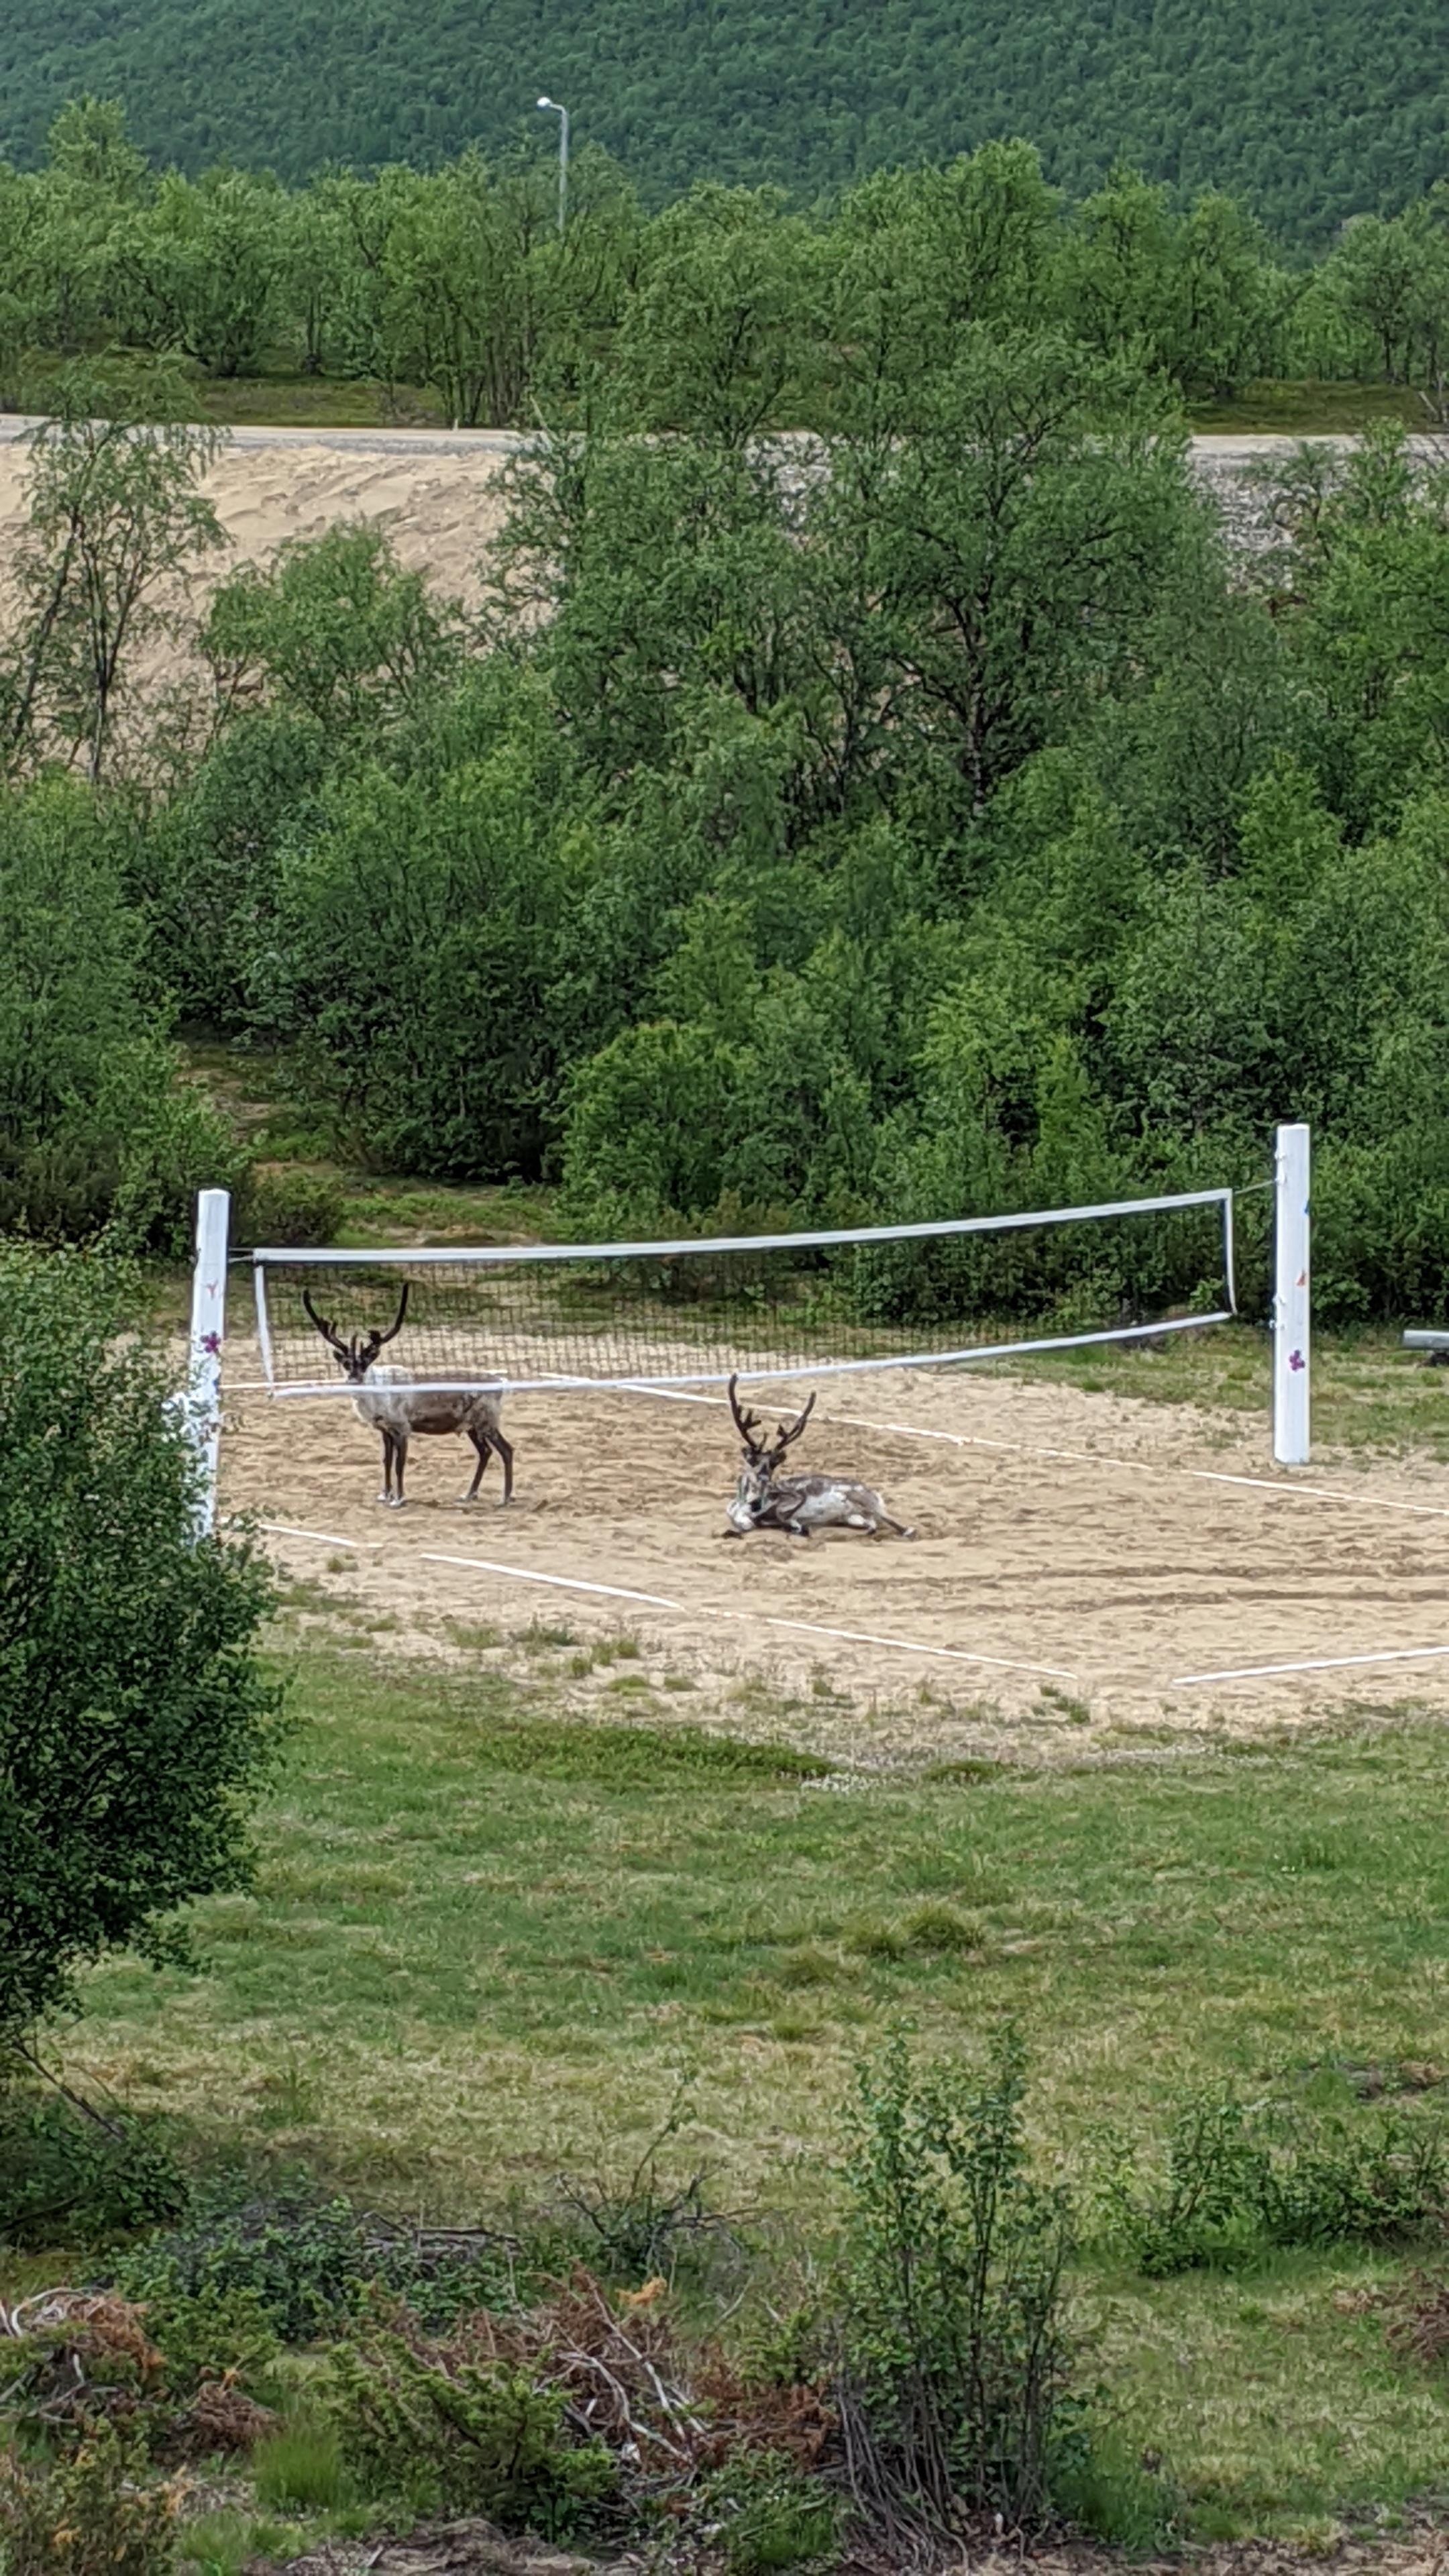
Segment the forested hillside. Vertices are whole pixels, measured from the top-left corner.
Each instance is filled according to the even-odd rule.
[[[805,198],[885,164],[945,158],[993,136],[1024,134],[1040,145],[1049,177],[1075,195],[1091,189],[1120,155],[1189,192],[1210,184],[1238,194],[1285,242],[1318,245],[1351,213],[1385,209],[1420,193],[1445,171],[1449,105],[1438,0],[1405,0],[1387,12],[1366,0],[1226,0],[1212,9],[1188,0],[998,0],[906,7],[893,0],[811,0],[773,11],[744,0],[503,0],[482,13],[431,0],[399,12],[382,0],[101,0],[60,14],[45,0],[13,0],[0,31],[0,142],[21,162],[39,159],[47,127],[66,98],[84,89],[125,97],[141,144],[193,171],[222,157],[298,180],[326,162],[438,161],[475,139],[494,149],[514,137],[542,88],[570,103],[580,138],[603,144],[655,200],[704,178],[779,182]]]
[[[1385,426],[1350,456],[1304,451],[1275,478],[1268,550],[1236,561],[1190,470],[1181,415],[1162,369],[1042,300],[1042,226],[1019,156],[992,150],[903,204],[889,186],[838,280],[855,322],[834,348],[829,415],[809,447],[755,433],[816,365],[818,320],[755,241],[744,273],[775,282],[743,335],[729,200],[677,207],[623,308],[585,436],[564,427],[513,459],[475,613],[400,568],[378,528],[345,527],[225,576],[193,610],[192,682],[171,686],[148,652],[181,633],[174,574],[217,562],[224,539],[202,488],[217,433],[156,415],[179,386],[165,358],[136,359],[127,405],[84,363],[52,380],[61,416],[32,449],[29,514],[0,634],[0,1223],[42,1237],[184,1245],[195,1183],[245,1174],[167,1046],[183,1021],[282,1065],[298,1124],[320,1161],[449,1182],[555,1182],[557,1221],[609,1239],[937,1218],[1263,1181],[1277,1119],[1315,1127],[1316,1300],[1325,1320],[1449,1309],[1449,474]],[[1198,1245],[1167,1236],[1121,1257],[1071,1237],[1058,1262],[881,1277],[889,1314],[983,1311],[1097,1319],[1210,1291]],[[271,1179],[265,1239],[331,1238],[341,1215],[325,1194],[278,1207]],[[1243,1291],[1261,1310],[1266,1194],[1244,1200]],[[962,320],[961,190],[981,240],[996,244]]]

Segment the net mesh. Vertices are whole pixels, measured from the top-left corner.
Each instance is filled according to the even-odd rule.
[[[1102,1207],[838,1234],[616,1247],[511,1247],[369,1254],[259,1250],[253,1257],[264,1380],[276,1393],[345,1393],[348,1381],[307,1307],[346,1345],[398,1327],[376,1356],[424,1386],[684,1385],[945,1361],[1148,1335],[1224,1321],[1233,1311],[1231,1193],[1218,1191]]]

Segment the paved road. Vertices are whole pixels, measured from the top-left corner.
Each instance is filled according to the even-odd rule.
[[[451,431],[370,429],[366,428],[240,425],[229,429],[230,445],[239,450],[285,449],[291,447],[320,448],[341,453],[458,455],[474,453],[504,456],[526,443],[521,433],[491,430]],[[40,416],[0,413],[0,444],[15,443],[40,424]]]
[[[238,451],[302,447],[375,455],[507,455],[526,443],[525,434],[494,430],[443,431],[439,430],[245,425],[231,428],[230,441]],[[1193,452],[1205,462],[1227,465],[1286,454],[1301,444],[1335,447],[1354,444],[1350,436],[1323,433],[1307,440],[1283,434],[1203,434],[1192,439]],[[0,413],[0,444],[16,441],[39,424],[38,416]],[[1410,447],[1428,454],[1442,443],[1415,436]]]

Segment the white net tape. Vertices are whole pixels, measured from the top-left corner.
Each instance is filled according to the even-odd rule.
[[[468,1386],[641,1389],[968,1362],[1195,1330],[1227,1321],[1235,1311],[1232,1191],[1226,1188],[1088,1206],[829,1232],[607,1245],[513,1245],[385,1251],[259,1249],[251,1256],[264,1384],[277,1395],[346,1394],[369,1347],[378,1370],[392,1365],[420,1392]]]

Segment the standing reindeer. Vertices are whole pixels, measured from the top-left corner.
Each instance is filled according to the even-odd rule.
[[[778,1472],[789,1448],[803,1433],[816,1401],[814,1393],[791,1425],[778,1424],[773,1445],[760,1438],[761,1425],[757,1416],[741,1412],[737,1397],[737,1377],[729,1380],[729,1401],[745,1454],[734,1498],[726,1513],[731,1534],[744,1535],[755,1529],[777,1529],[808,1538],[813,1529],[837,1526],[860,1530],[873,1538],[887,1530],[904,1539],[916,1534],[890,1516],[876,1491],[860,1483],[829,1476],[780,1476]]]
[[[410,1288],[404,1283],[392,1325],[344,1340],[330,1321],[318,1314],[306,1290],[301,1301],[313,1325],[335,1355],[348,1381],[361,1390],[353,1399],[360,1420],[379,1431],[383,1449],[384,1486],[378,1500],[397,1509],[405,1504],[404,1482],[410,1436],[466,1434],[477,1454],[477,1465],[464,1503],[474,1502],[491,1453],[496,1451],[503,1469],[505,1506],[512,1498],[514,1450],[500,1429],[502,1394],[496,1387],[405,1393],[413,1372],[398,1365],[375,1366],[380,1351],[402,1329]]]

